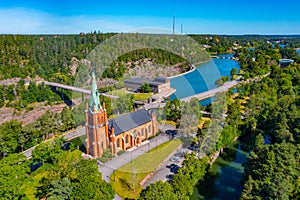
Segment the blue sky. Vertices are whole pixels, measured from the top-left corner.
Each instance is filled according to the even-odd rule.
[[[215,34],[300,34],[300,1],[292,0],[278,1],[280,0],[253,0],[249,1],[239,0],[220,0],[206,1],[200,0],[188,1],[151,0],[145,1],[141,0],[137,1],[102,0],[75,0],[71,1],[67,0],[0,0],[0,33],[41,34],[39,33],[52,34],[58,33],[61,34],[87,32],[95,30],[103,32],[125,32],[145,27],[154,27],[172,29],[172,18],[174,13],[176,17],[176,31],[180,32],[180,26],[183,24],[184,33]]]

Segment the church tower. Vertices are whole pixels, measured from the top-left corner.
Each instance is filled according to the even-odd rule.
[[[101,107],[97,85],[94,70],[93,68],[92,70],[91,89],[91,96],[89,104],[87,102],[86,105],[86,141],[86,153],[94,157],[95,158],[100,157],[102,156],[104,151],[108,148],[109,143],[108,136],[108,122],[107,115],[105,107],[105,103]]]

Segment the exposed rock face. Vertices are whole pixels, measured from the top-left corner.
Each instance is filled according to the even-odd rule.
[[[85,59],[78,60],[76,57],[73,57],[71,60],[70,72],[72,76],[73,75],[74,76],[76,74],[77,70],[78,67],[82,65],[85,65],[90,66],[91,62],[89,60]]]
[[[97,82],[97,84],[98,88],[102,88],[112,86],[116,84],[117,83],[119,82],[115,80],[110,78],[105,78],[100,80]]]
[[[157,64],[155,60],[150,58],[146,58],[141,60],[133,62],[125,63],[126,68],[129,69],[124,75],[125,78],[140,77],[149,79],[153,79],[156,77],[168,77],[172,76],[177,75],[183,72],[180,66],[185,63],[180,63],[173,66],[169,66],[161,64]]]

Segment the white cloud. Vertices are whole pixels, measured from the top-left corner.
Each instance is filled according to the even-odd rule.
[[[99,30],[103,32],[117,32],[126,31],[134,28],[133,26],[124,24],[117,20],[111,19],[107,16],[92,17],[88,16],[59,16],[41,12],[34,10],[19,8],[15,8],[11,9],[0,9],[0,33],[3,34],[61,34],[73,33],[88,32],[95,30]]]

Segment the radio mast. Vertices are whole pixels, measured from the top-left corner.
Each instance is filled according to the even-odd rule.
[[[173,36],[175,33],[175,13],[173,16]]]

